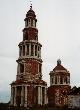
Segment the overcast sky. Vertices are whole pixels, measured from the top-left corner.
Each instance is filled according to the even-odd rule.
[[[48,82],[48,86],[49,84],[49,72],[53,70],[53,69],[56,65],[57,59],[59,59],[60,58],[62,62],[62,65],[70,71],[71,75],[71,84],[72,86],[77,85],[75,86],[80,86],[80,0],[32,0],[33,8],[37,16],[38,21],[37,25],[39,32],[39,41],[42,45],[42,50],[43,70],[43,79]],[[10,86],[9,84],[16,79],[17,69],[17,65],[16,61],[18,58],[18,45],[21,40],[22,42],[22,30],[24,27],[24,20],[26,12],[29,10],[30,5],[30,1],[28,0],[0,0],[0,102],[5,102],[9,101],[10,97]]]

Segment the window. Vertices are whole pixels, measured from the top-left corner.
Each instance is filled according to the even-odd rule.
[[[66,75],[64,78],[64,82],[67,84],[68,83]]]
[[[24,64],[20,64],[20,73],[23,73],[24,71]]]
[[[38,21],[35,21],[35,28],[36,26],[36,22]]]
[[[28,21],[30,22],[30,18]]]
[[[28,20],[28,25],[31,26],[31,19]]]
[[[55,76],[55,84],[57,84],[57,76]]]
[[[27,51],[26,55],[29,55],[29,44],[27,44]]]
[[[41,64],[39,64],[39,73],[41,73]]]
[[[28,40],[28,34],[25,30],[23,33],[23,40]]]
[[[19,53],[21,57],[22,50],[22,46],[20,46],[20,53]]]
[[[31,26],[33,26],[33,20],[31,20]]]
[[[38,40],[38,36],[36,34],[35,36],[35,40]]]
[[[38,59],[40,56],[40,47],[38,45]]]
[[[38,47],[38,52],[40,49],[38,45]]]
[[[27,21],[27,25],[25,26],[28,26],[28,19]]]
[[[34,53],[33,50],[34,45],[31,45],[31,55],[32,57]]]
[[[51,78],[51,82],[53,85],[53,78]]]
[[[28,33],[26,31],[26,36],[25,40],[28,40]]]
[[[35,45],[35,56],[37,56],[37,45]]]
[[[25,46],[23,44],[23,56],[25,56]]]
[[[61,75],[60,80],[60,84],[63,84],[63,79]]]

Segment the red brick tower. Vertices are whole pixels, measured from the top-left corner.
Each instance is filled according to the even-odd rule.
[[[68,70],[64,68],[61,64],[61,60],[58,60],[57,62],[57,66],[53,69],[54,70],[50,72],[50,87],[48,89],[48,99],[49,105],[54,106],[62,106],[67,105],[68,100],[68,96],[67,96],[70,89],[70,75],[69,71],[66,71]]]
[[[30,10],[27,12],[26,17],[24,20],[25,22],[25,28],[23,30],[23,41],[19,43],[19,57],[17,61],[18,64],[17,71],[16,81],[11,84],[11,105],[14,106],[24,106],[24,107],[36,105],[43,105],[47,104],[47,94],[46,96],[47,90],[47,84],[46,82],[42,80],[42,64],[41,53],[41,49],[42,45],[38,42],[38,30],[36,26],[37,21],[35,13],[32,9],[32,6],[30,6]]]

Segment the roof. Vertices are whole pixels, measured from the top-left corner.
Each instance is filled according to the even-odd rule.
[[[66,70],[66,71],[68,70],[61,65],[57,65],[53,70],[53,71],[58,70]]]
[[[27,12],[26,17],[36,17],[35,13],[31,7],[30,10]]]

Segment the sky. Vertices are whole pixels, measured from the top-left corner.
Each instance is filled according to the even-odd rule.
[[[39,31],[38,35],[39,39],[39,41],[42,45],[42,56],[43,64],[42,68],[43,80],[44,80],[48,83],[48,87],[49,85],[50,77],[49,76],[50,70],[51,72],[56,65],[58,59],[61,59],[63,67],[64,66],[70,72],[71,80],[71,85],[72,87],[75,86],[79,87],[80,85],[80,38],[80,0],[32,0],[32,3],[33,9],[35,12],[38,20],[37,25],[37,27]],[[28,10],[29,10],[30,6],[30,0],[0,0],[0,102],[8,102],[10,99],[10,83],[13,81],[15,81],[17,72],[17,66],[16,59],[17,61],[19,55],[17,54],[19,53],[18,46],[19,42],[23,40],[22,39],[23,35],[22,30],[24,27],[24,19]]]

